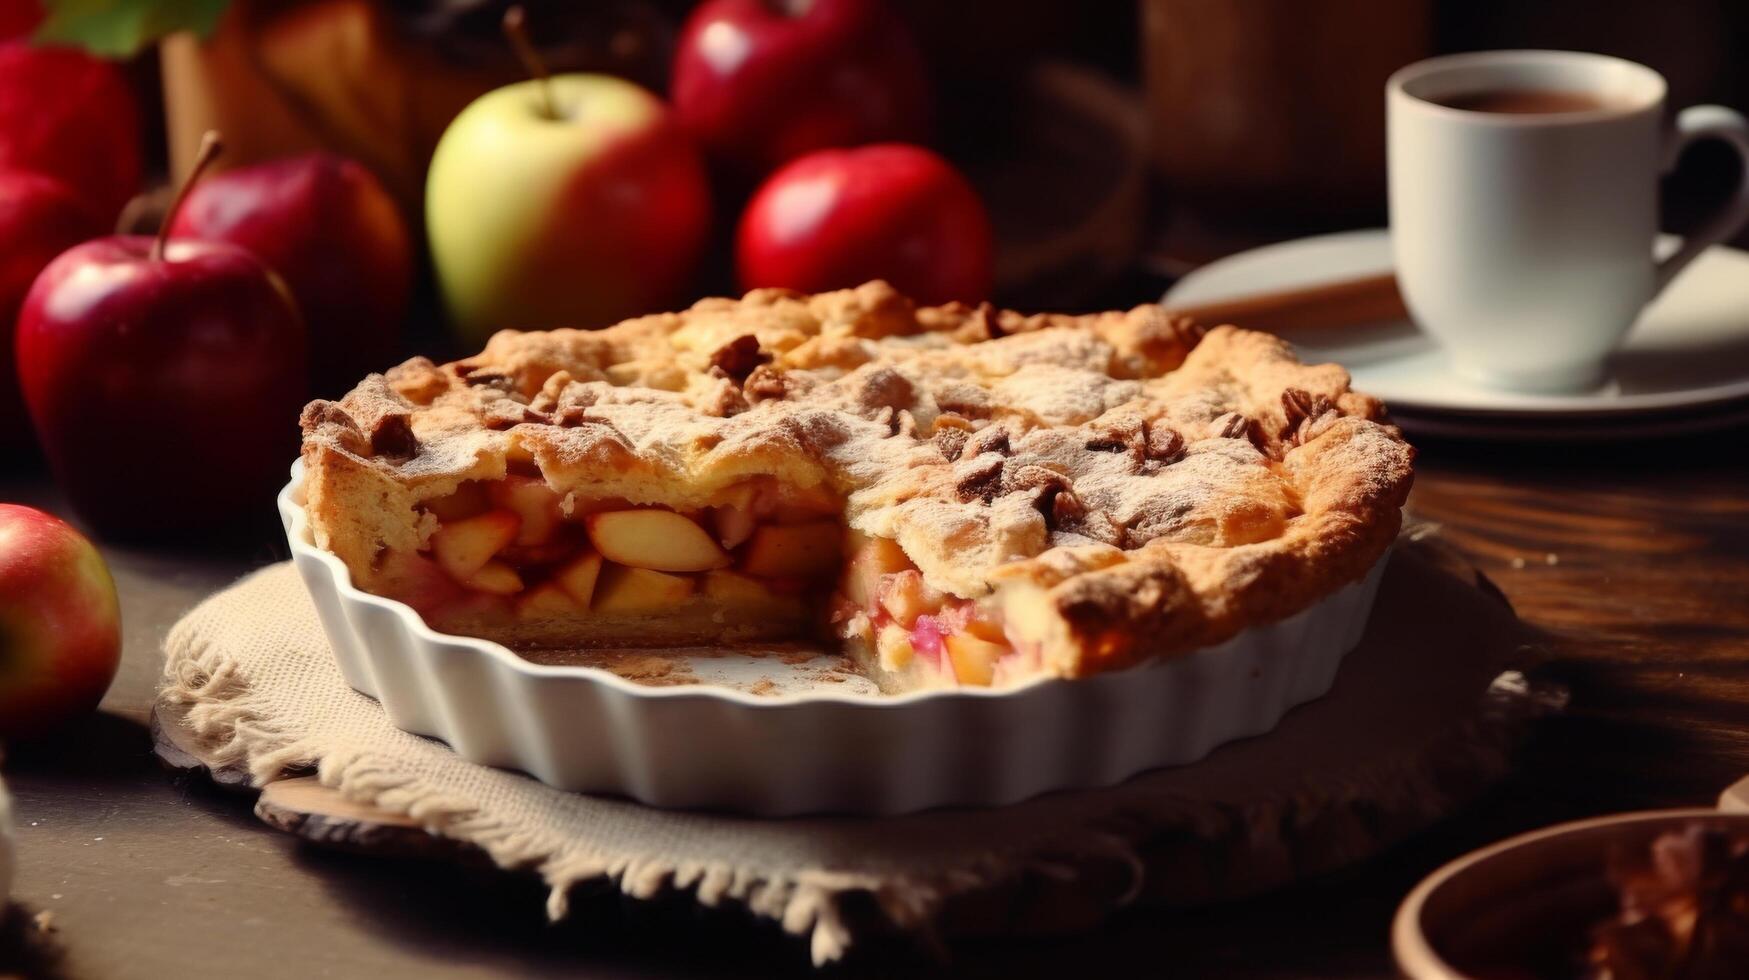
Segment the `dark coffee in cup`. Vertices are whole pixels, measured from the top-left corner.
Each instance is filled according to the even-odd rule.
[[[1607,376],[1607,360],[1644,308],[1683,266],[1711,244],[1730,238],[1749,221],[1749,182],[1743,184],[1673,252],[1657,252],[1660,179],[1685,146],[1700,140],[1724,141],[1749,163],[1749,120],[1721,106],[1699,106],[1666,115],[1666,82],[1652,69],[1608,56],[1562,51],[1496,51],[1448,55],[1397,71],[1387,86],[1391,235],[1397,278],[1414,320],[1443,346],[1455,373],[1476,383],[1514,391],[1567,392],[1592,390]]]
[[[1512,114],[1551,114],[1595,111],[1610,108],[1611,104],[1592,92],[1534,89],[1491,89],[1458,94],[1433,100],[1449,108],[1478,112]]]

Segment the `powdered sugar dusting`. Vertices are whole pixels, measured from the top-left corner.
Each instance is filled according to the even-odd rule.
[[[475,357],[441,366],[417,359],[363,384],[335,406],[316,402],[306,414],[306,453],[335,448],[406,483],[442,486],[505,469],[507,456],[528,458],[562,491],[699,507],[724,487],[758,474],[801,486],[824,485],[845,500],[847,522],[861,531],[896,539],[934,587],[963,596],[986,595],[996,574],[1015,575],[1015,562],[1049,582],[1074,565],[1052,552],[1097,546],[1181,568],[1187,581],[1240,574],[1314,531],[1312,518],[1326,510],[1394,512],[1408,486],[1410,454],[1376,400],[1349,391],[1347,374],[1334,365],[1302,366],[1280,339],[1223,326],[1207,333],[1163,315],[1156,306],[1086,317],[1016,314],[958,305],[919,310],[882,283],[814,297],[763,289],[740,301],[706,300],[685,313],[646,317],[597,332],[500,333]],[[418,451],[403,459],[374,452],[358,420],[409,417]]]

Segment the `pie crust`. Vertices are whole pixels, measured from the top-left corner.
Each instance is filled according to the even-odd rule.
[[[358,588],[412,604],[437,628],[525,647],[713,643],[794,636],[824,626],[885,690],[1082,676],[1218,644],[1249,626],[1278,621],[1362,578],[1391,545],[1412,477],[1412,453],[1375,399],[1352,391],[1340,366],[1301,364],[1281,339],[1224,325],[1208,330],[1151,306],[1086,316],[1028,315],[960,304],[920,308],[880,281],[814,296],[765,289],[595,331],[499,332],[478,355],[442,365],[418,357],[365,381],[338,402],[312,401],[303,414],[306,503],[316,544],[342,559]],[[514,539],[445,529],[504,509],[523,514]],[[549,586],[599,552],[594,598]],[[652,510],[680,516],[718,541],[715,556],[669,519],[623,516]],[[621,567],[614,546],[624,536],[652,560]],[[482,539],[508,542],[483,565],[474,565]]]

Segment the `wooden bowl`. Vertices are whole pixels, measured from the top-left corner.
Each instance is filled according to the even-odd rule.
[[[1749,813],[1728,813],[1712,809],[1696,808],[1632,812],[1568,823],[1521,835],[1466,855],[1437,870],[1412,890],[1399,908],[1392,927],[1392,947],[1400,971],[1411,980],[1469,980],[1548,975],[1550,963],[1566,948],[1556,937],[1582,941],[1588,927],[1615,913],[1617,898],[1605,875],[1610,852],[1617,847],[1643,848],[1661,834],[1697,821],[1737,833],[1749,833]]]

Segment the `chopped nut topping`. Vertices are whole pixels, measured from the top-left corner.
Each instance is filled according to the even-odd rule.
[[[954,468],[955,490],[962,502],[969,502],[975,499],[981,499],[989,503],[1001,490],[1004,459],[992,451],[962,459]]]
[[[403,459],[412,458],[418,454],[418,445],[411,426],[409,413],[396,412],[380,415],[370,434],[371,451],[375,455]]]
[[[720,368],[712,367],[709,373],[720,379],[712,398],[700,405],[701,409],[712,415],[724,418],[732,417],[750,409],[750,404],[741,389]]]
[[[403,411],[383,411],[367,418],[363,424],[334,401],[316,400],[306,406],[300,417],[300,425],[306,436],[325,426],[339,427],[338,438],[342,448],[356,455],[406,459],[418,454],[418,445],[411,428],[410,413]]]
[[[1037,490],[1048,490],[1052,493],[1068,488],[1070,484],[1068,477],[1054,469],[1038,464],[1029,464],[1016,467],[1006,472],[1003,487],[1006,492]]]
[[[968,440],[968,431],[963,429],[950,427],[942,427],[938,425],[933,437],[933,441],[944,458],[949,461],[954,461],[960,459]]]
[[[300,417],[300,426],[305,435],[311,434],[324,425],[335,425],[357,431],[357,425],[348,413],[336,402],[318,399],[310,402],[304,407]]]
[[[1211,427],[1216,438],[1249,438],[1252,422],[1241,413],[1237,412],[1229,412],[1214,420]]]
[[[468,385],[475,387],[491,387],[509,394],[515,390],[514,378],[501,373],[481,372],[466,374],[464,379]]]
[[[1162,421],[1150,422],[1138,416],[1131,415],[1114,419],[1085,444],[1088,449],[1096,451],[1123,452],[1130,454],[1138,472],[1150,471],[1161,465],[1169,465],[1181,459],[1184,451],[1184,442],[1181,435]]]
[[[587,421],[588,406],[571,404],[560,407],[552,417],[553,424],[562,427],[569,428],[578,427]]]
[[[1007,429],[999,425],[992,425],[970,436],[961,454],[961,458],[974,457],[990,453],[1006,456],[1011,453],[1010,437]]]
[[[772,361],[772,355],[762,349],[756,335],[749,333],[740,336],[719,348],[710,357],[710,367],[721,370],[728,377],[738,382],[743,381],[757,368]]]
[[[743,383],[743,392],[751,403],[768,400],[783,400],[801,393],[805,389],[799,380],[782,369],[769,364],[762,364],[754,369]]]
[[[1085,504],[1071,488],[1066,488],[1050,496],[1050,508],[1046,515],[1048,525],[1054,529],[1058,529],[1076,526],[1086,519],[1088,511]]]
[[[1328,430],[1340,417],[1340,412],[1331,400],[1322,394],[1313,395],[1301,389],[1291,387],[1284,390],[1281,397],[1286,423],[1282,436],[1284,440],[1297,445],[1303,444]]]
[[[1169,465],[1183,459],[1185,444],[1182,435],[1163,422],[1155,421],[1144,426],[1146,434],[1145,456],[1148,461],[1164,465]]]
[[[1293,442],[1298,445],[1302,445],[1315,439],[1324,434],[1341,419],[1340,413],[1332,409],[1313,418],[1309,418],[1303,421],[1293,434]]]
[[[1033,506],[1047,518],[1047,524],[1054,529],[1077,521],[1085,517],[1086,508],[1073,489],[1072,481],[1064,474],[1041,464],[1028,464],[1004,473],[1003,490],[1031,494]]]
[[[510,398],[503,398],[487,403],[482,410],[482,422],[487,428],[500,431],[525,423],[551,424],[553,419],[528,407]]]
[[[362,456],[370,453],[369,442],[355,420],[337,403],[324,400],[315,400],[306,405],[300,417],[300,426],[306,438],[327,425],[341,430],[336,434],[341,447],[351,453]]]
[[[1749,836],[1695,822],[1664,832],[1647,844],[1616,847],[1609,856],[1608,877],[1618,893],[1619,913],[1593,927],[1584,959],[1591,968],[1586,977],[1631,978],[1675,977],[1695,979],[1741,977],[1743,965],[1749,962]]]

